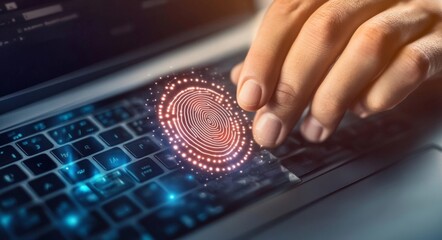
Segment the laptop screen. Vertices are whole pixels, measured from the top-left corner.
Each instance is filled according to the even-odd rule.
[[[0,100],[9,94],[26,89],[67,74],[139,49],[160,44],[166,39],[170,40],[186,32],[229,18],[237,17],[253,11],[253,4],[251,0],[113,0],[40,0],[36,1],[27,0],[0,1],[0,72],[1,76],[0,87]]]

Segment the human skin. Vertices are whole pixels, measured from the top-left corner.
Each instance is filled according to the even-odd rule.
[[[238,104],[247,111],[256,111],[253,127],[253,134],[256,142],[264,147],[275,147],[283,142],[300,118],[305,108],[311,107],[300,128],[302,135],[310,142],[323,142],[334,132],[346,111],[350,111],[362,118],[394,108],[421,84],[427,80],[440,78],[442,74],[442,0],[274,0],[266,12],[256,36],[244,61],[232,69],[231,76],[232,80],[237,86],[237,94]]]

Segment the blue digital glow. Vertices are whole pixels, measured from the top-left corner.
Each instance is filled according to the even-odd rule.
[[[4,215],[0,216],[0,221],[1,225],[5,227],[9,226],[9,225],[11,222],[12,217],[9,215]]]
[[[190,216],[184,215],[182,216],[181,217],[181,222],[189,228],[193,228],[195,226],[195,222]]]
[[[65,113],[61,115],[58,116],[59,120],[62,121],[67,121],[73,118],[74,116],[75,115],[71,112],[66,112],[68,113]]]
[[[46,129],[47,128],[45,124],[42,122],[38,122],[40,123],[34,124],[34,129],[37,131],[41,131]]]
[[[64,220],[65,223],[68,227],[73,228],[71,227],[76,227],[78,225],[79,221],[79,217],[77,215],[71,214],[67,216],[66,216]]]
[[[17,140],[23,137],[24,135],[21,133],[19,133],[15,134],[15,131],[14,133],[15,135],[12,134],[11,136],[13,140]]]
[[[84,113],[89,113],[91,112],[96,108],[92,105],[88,105],[86,106],[81,108],[81,111]]]
[[[70,151],[67,151],[63,153],[59,154],[62,156],[60,157],[66,158],[66,164],[68,164],[74,162],[74,157],[73,159],[74,154],[73,152],[69,150]]]
[[[100,198],[92,191],[90,187],[84,184],[82,185],[77,186],[79,187],[74,188],[73,194],[74,194],[77,200],[83,204],[88,205],[94,204],[99,201]]]
[[[86,198],[88,200],[86,201],[93,202],[97,202],[99,200],[97,195],[93,194],[88,194]]]
[[[170,200],[174,200],[175,199],[175,195],[174,194],[170,194],[169,197]]]
[[[80,190],[78,191],[85,192],[89,192],[90,190],[90,188],[86,185],[82,184],[84,185],[80,185],[78,189]]]
[[[194,178],[194,176],[190,174],[188,174],[187,177],[188,180],[193,180]]]
[[[147,234],[143,234],[141,237],[141,240],[153,240],[153,237]]]
[[[66,174],[70,176],[69,177],[73,179],[77,179],[79,177],[87,171],[86,169],[82,169],[78,167],[75,163],[72,163],[63,168],[66,170]],[[100,174],[98,170],[95,170],[92,172],[93,176],[91,177],[95,177],[99,175]],[[71,161],[70,159],[69,161]]]

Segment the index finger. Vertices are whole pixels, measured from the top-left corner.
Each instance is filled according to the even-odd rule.
[[[312,12],[327,0],[315,0],[311,1],[297,0],[275,0],[272,4],[267,12],[248,53],[241,71],[238,83],[238,103],[244,109],[250,111],[255,111],[265,105],[272,95],[278,80],[280,71],[285,58],[289,50],[300,30]]]

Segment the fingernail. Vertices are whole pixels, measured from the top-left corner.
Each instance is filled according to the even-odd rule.
[[[301,126],[301,132],[306,139],[311,142],[315,142],[316,143],[325,141],[329,136],[331,133],[331,131],[327,130],[321,123],[312,116],[308,116],[304,121]]]
[[[261,87],[259,85],[256,81],[252,80],[247,80],[243,85],[240,91],[238,98],[238,102],[242,105],[248,107],[254,107],[259,105],[261,99],[262,91]]]
[[[361,103],[357,103],[354,107],[353,109],[353,113],[360,117],[361,118],[366,118],[369,114]]]
[[[280,119],[275,115],[271,113],[264,113],[258,120],[258,121],[255,127],[255,135],[257,139],[258,142],[262,145],[266,147],[274,147],[276,144],[280,135],[282,127],[282,123]]]

